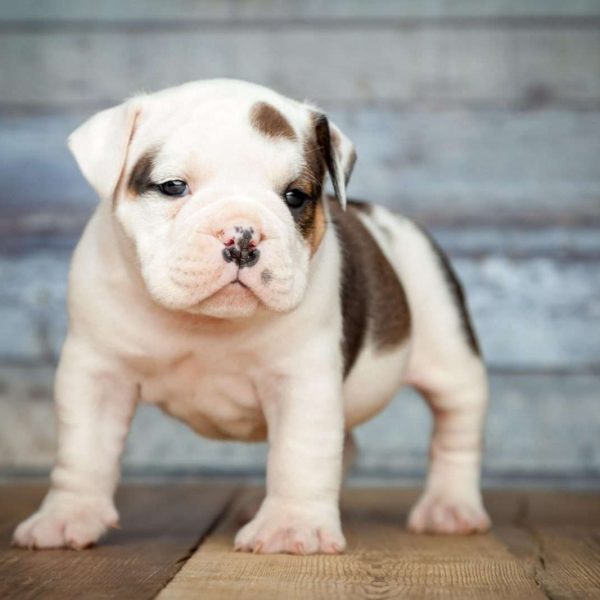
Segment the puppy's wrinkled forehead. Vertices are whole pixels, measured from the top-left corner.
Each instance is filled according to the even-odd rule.
[[[178,176],[197,177],[206,181],[226,171],[228,179],[233,182],[236,178],[255,179],[267,177],[271,179],[284,179],[294,175],[293,168],[303,162],[307,143],[314,138],[314,128],[309,111],[298,103],[276,95],[264,97],[246,94],[204,94],[200,92],[188,97],[168,96],[155,98],[141,117],[132,142],[130,167],[133,181],[141,181],[140,175],[164,177]]]

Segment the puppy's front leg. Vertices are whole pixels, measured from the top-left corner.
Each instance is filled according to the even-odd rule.
[[[56,377],[55,396],[58,433],[58,447],[56,463],[51,475],[51,487],[38,511],[17,527],[13,539],[13,544],[33,548],[55,548],[62,547],[83,548],[96,542],[109,526],[117,526],[118,516],[113,503],[113,495],[119,475],[119,461],[136,403],[136,389],[134,384],[123,381],[109,364],[99,358],[87,344],[70,335],[65,343]]]
[[[281,396],[266,405],[265,412],[269,429],[270,446],[267,471],[267,495],[255,517],[238,532],[235,541],[235,549],[265,553],[282,553],[305,554],[342,552],[345,547],[345,540],[341,530],[339,508],[344,431],[341,378],[335,365],[322,365],[301,377],[287,377]]]

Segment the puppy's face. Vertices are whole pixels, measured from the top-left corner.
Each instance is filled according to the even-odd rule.
[[[290,311],[301,302],[308,282],[311,260],[324,236],[326,219],[322,190],[327,170],[331,175],[339,200],[345,203],[344,184],[354,159],[352,145],[323,115],[311,108],[249,83],[220,80],[194,83],[132,100],[121,106],[99,114],[72,134],[70,145],[85,175],[110,205],[114,216],[134,246],[144,283],[154,300],[167,308],[222,318],[249,317],[260,307],[276,311]],[[91,158],[100,146],[101,157]],[[102,141],[112,137],[107,148]]]

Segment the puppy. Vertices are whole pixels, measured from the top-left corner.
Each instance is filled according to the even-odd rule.
[[[344,454],[352,447],[350,430],[382,410],[402,385],[413,385],[430,405],[435,422],[431,444],[431,464],[424,493],[409,515],[408,527],[415,532],[470,533],[489,528],[479,489],[482,430],[488,395],[487,378],[459,284],[442,252],[417,225],[378,206],[346,200],[346,185],[356,157],[352,143],[321,111],[259,86],[232,80],[200,81],[133,99],[92,117],[71,135],[69,143],[80,169],[102,199],[76,249],[71,266],[69,297],[70,324],[57,372],[55,394],[58,428],[58,452],[50,489],[39,510],[15,529],[14,544],[32,548],[87,547],[119,520],[112,498],[119,476],[119,461],[137,402],[152,403],[209,438],[269,442],[266,497],[255,516],[236,534],[235,549],[267,553],[339,553],[345,549],[338,504]],[[327,174],[336,193],[331,198],[322,191]]]

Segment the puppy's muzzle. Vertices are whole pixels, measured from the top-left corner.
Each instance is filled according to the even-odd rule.
[[[260,240],[260,234],[255,227],[235,226],[223,232],[220,238],[225,246],[222,252],[223,257],[226,262],[235,262],[240,269],[246,267],[252,267],[259,261],[260,255],[260,251],[257,247]]]

